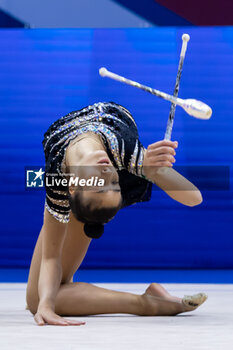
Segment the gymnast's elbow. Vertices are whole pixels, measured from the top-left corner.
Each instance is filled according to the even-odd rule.
[[[198,190],[194,191],[189,191],[192,192],[188,194],[186,198],[186,199],[183,204],[187,206],[192,207],[199,205],[203,202],[203,198],[201,192]]]
[[[177,191],[165,191],[172,199],[186,206],[193,207],[198,205],[202,203],[203,200],[201,192],[197,189],[195,190]]]

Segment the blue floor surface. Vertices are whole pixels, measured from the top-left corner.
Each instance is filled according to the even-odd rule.
[[[92,282],[101,283],[148,283],[152,282],[165,283],[202,283],[225,284],[233,284],[233,270],[195,270],[173,269],[100,269],[81,269],[75,274],[74,281]],[[28,274],[28,269],[0,269],[0,283],[22,283],[27,282]]]

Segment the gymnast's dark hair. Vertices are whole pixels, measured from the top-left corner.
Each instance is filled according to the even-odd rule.
[[[91,209],[91,203],[83,205],[83,198],[82,191],[76,191],[73,197],[69,194],[69,201],[71,210],[74,215],[76,219],[84,223],[84,231],[87,236],[91,238],[100,238],[104,232],[104,224],[110,221],[122,207],[122,201],[120,201],[118,205],[114,207],[98,208]]]

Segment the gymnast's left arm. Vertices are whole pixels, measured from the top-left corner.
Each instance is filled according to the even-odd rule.
[[[143,173],[145,177],[149,180],[154,183],[169,195],[173,199],[187,206],[192,207],[202,203],[202,197],[201,193],[196,186],[172,168],[173,164],[175,161],[176,147],[177,149],[179,143],[165,140],[163,140],[149,145],[144,154],[143,167]]]

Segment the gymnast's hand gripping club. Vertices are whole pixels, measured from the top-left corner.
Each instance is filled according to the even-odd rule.
[[[200,101],[193,99],[182,99],[168,94],[152,88],[141,84],[137,82],[133,81],[109,71],[105,68],[99,68],[99,74],[103,77],[108,77],[118,81],[138,88],[148,92],[156,96],[164,99],[182,107],[188,114],[194,117],[201,119],[209,119],[212,114],[212,109],[207,105]]]

